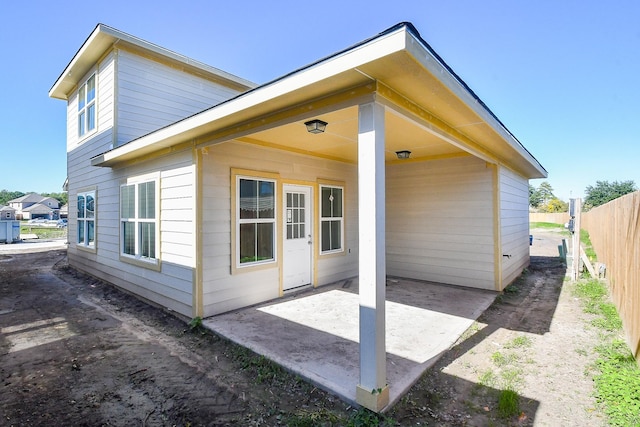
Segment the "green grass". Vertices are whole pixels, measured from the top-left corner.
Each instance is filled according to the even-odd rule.
[[[519,414],[520,410],[519,399],[519,395],[515,391],[508,389],[501,391],[499,395],[498,404],[498,414],[503,418],[510,418],[515,416]]]
[[[520,335],[505,344],[504,347],[505,349],[522,348],[527,348],[531,346],[532,344],[532,340],[528,336]]]
[[[566,231],[566,230],[563,224],[550,223],[546,222],[530,222],[530,229],[538,228],[554,230],[562,231]]]
[[[596,318],[591,322],[594,327],[603,332],[605,343],[595,349],[598,355],[595,365],[594,383],[596,391],[596,399],[602,406],[611,426],[635,426],[640,425],[640,368],[625,343],[619,337],[622,325],[614,305],[608,301],[608,291],[604,283],[596,279],[591,279],[576,283],[574,294],[583,300],[583,308],[586,313],[594,314]]]
[[[597,262],[597,256],[593,248],[592,244],[590,240],[589,234],[586,230],[582,229],[580,231],[580,240],[581,244],[584,248],[586,254],[591,263]]]
[[[66,228],[44,227],[33,226],[24,224],[21,224],[20,234],[36,234],[39,239],[46,239],[63,238],[67,236],[67,232]]]

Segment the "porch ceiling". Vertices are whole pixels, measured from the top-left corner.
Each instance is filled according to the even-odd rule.
[[[319,134],[311,134],[307,132],[303,120],[255,133],[239,140],[245,142],[314,155],[321,157],[354,163],[357,161],[358,116],[358,109],[355,105],[347,108],[319,115],[318,118],[328,122],[326,132]],[[465,151],[424,130],[412,121],[398,115],[388,109],[385,115],[386,125],[386,138],[385,158],[386,162],[397,162],[396,151],[408,150],[412,152],[411,159],[416,160],[458,156],[465,155]]]

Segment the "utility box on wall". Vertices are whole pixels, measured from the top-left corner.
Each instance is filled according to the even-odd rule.
[[[16,242],[20,240],[20,221],[14,220],[0,220],[0,243],[12,243]]]

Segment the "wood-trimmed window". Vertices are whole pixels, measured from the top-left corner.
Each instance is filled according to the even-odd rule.
[[[96,207],[96,191],[94,190],[79,192],[77,194],[77,237],[76,241],[77,245],[89,248],[95,247],[95,229]]]
[[[344,187],[340,186],[326,185],[320,185],[320,246],[321,254],[337,253],[343,251],[344,243]]]
[[[276,181],[271,179],[245,176],[236,176],[236,266],[241,267],[275,262],[276,258]]]
[[[82,137],[96,130],[96,75],[92,74],[78,89],[78,137]]]
[[[120,252],[123,259],[135,260],[153,264],[157,264],[159,257],[159,178],[133,178],[120,186]]]

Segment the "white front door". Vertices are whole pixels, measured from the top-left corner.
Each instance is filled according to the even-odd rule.
[[[283,291],[310,284],[311,280],[312,252],[312,226],[311,222],[312,202],[312,192],[311,187],[295,185],[284,185],[284,224],[283,228],[284,236],[283,253]]]

